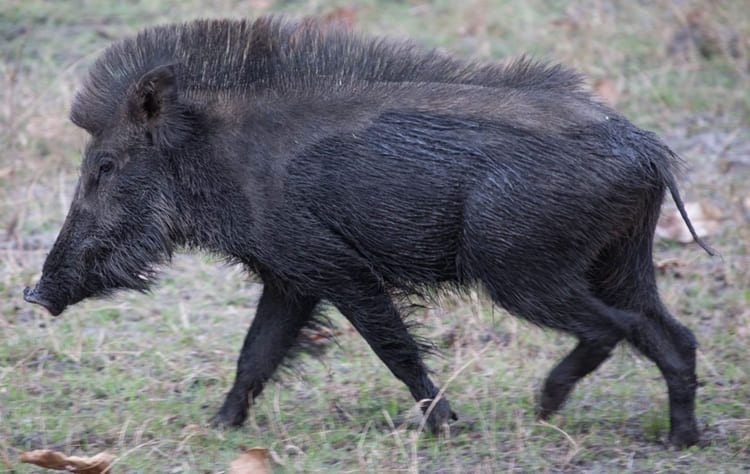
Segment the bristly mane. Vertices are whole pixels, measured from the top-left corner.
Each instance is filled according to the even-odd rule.
[[[200,20],[187,23],[149,28],[108,48],[92,67],[89,76],[74,102],[71,114],[73,122],[93,133],[103,128],[116,116],[128,90],[146,73],[159,65],[175,64],[181,90],[188,94],[192,91],[227,91],[240,93],[272,88],[290,92],[309,92],[334,85],[341,87],[354,82],[422,82],[456,83],[495,87],[544,90],[559,90],[563,93],[585,95],[580,75],[558,65],[548,65],[523,58],[504,64],[479,64],[458,60],[436,51],[423,48],[411,42],[361,36],[339,27],[328,26],[310,18],[298,22],[267,15],[254,21],[240,20]]]

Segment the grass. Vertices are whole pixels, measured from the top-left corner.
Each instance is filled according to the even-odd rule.
[[[708,202],[721,209],[724,219],[711,240],[724,257],[711,260],[694,247],[659,242],[655,259],[678,261],[659,275],[663,298],[676,315],[695,331],[700,341],[698,415],[708,446],[679,452],[664,448],[668,420],[665,385],[654,365],[623,346],[601,369],[581,383],[562,412],[545,425],[532,418],[536,394],[547,371],[574,345],[573,339],[532,327],[491,306],[484,298],[445,298],[442,305],[415,316],[424,324],[421,334],[436,342],[444,354],[428,362],[466,426],[447,440],[420,434],[412,421],[415,403],[341,317],[331,313],[343,333],[321,358],[301,357],[292,373],[269,385],[242,430],[219,431],[206,423],[232,382],[235,360],[261,290],[238,270],[201,255],[179,256],[151,295],[120,294],[110,300],[83,302],[56,320],[21,301],[20,290],[38,277],[43,260],[64,218],[75,183],[84,136],[65,119],[74,91],[91,60],[111,41],[155,23],[207,16],[250,16],[269,11],[323,14],[343,12],[345,1],[259,1],[168,2],[10,1],[0,11],[0,259],[0,472],[39,472],[17,461],[20,452],[41,447],[88,455],[106,449],[118,455],[116,472],[221,472],[242,449],[256,445],[271,449],[278,471],[449,472],[746,472],[750,462],[750,268],[748,211],[742,208],[750,180],[750,18],[744,1],[688,2],[507,1],[431,2],[368,0],[354,8],[358,30],[414,38],[423,43],[487,61],[526,52],[575,66],[592,80],[613,80],[619,96],[617,107],[639,124],[659,131],[690,165],[681,188],[686,200]],[[716,32],[720,51],[705,58],[689,40],[680,54],[667,54],[677,31],[689,25],[695,11],[703,12],[697,29]]]

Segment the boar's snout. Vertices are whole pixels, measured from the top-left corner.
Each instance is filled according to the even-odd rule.
[[[30,303],[41,305],[50,312],[52,316],[57,316],[65,309],[65,305],[57,304],[47,295],[45,295],[43,290],[40,289],[40,285],[38,283],[33,289],[28,287],[23,290],[24,300]]]

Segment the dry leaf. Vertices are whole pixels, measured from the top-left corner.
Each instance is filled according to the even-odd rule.
[[[251,8],[253,8],[259,10],[266,10],[273,6],[273,2],[270,0],[251,0],[249,3]]]
[[[477,0],[471,8],[467,9],[462,28],[460,32],[462,36],[486,36],[487,30],[487,4],[486,0]]]
[[[708,59],[723,52],[722,40],[716,26],[713,22],[711,17],[702,10],[697,8],[690,11],[686,17],[688,26],[691,30],[691,34],[694,44],[698,51],[704,58]]]
[[[681,261],[672,257],[671,259],[666,259],[658,261],[655,266],[657,270],[661,273],[665,273],[672,270],[676,269],[682,265]]]
[[[618,103],[620,95],[619,88],[614,80],[607,78],[600,78],[594,82],[594,89],[597,95],[603,99],[609,106],[614,106]]]
[[[683,61],[688,60],[694,51],[703,58],[709,59],[715,56],[726,54],[736,57],[740,54],[739,47],[739,35],[734,31],[721,25],[708,13],[700,8],[695,8],[687,12],[684,16],[680,13],[681,26],[673,35],[667,46],[667,54]]]
[[[738,322],[736,331],[738,336],[745,339],[750,338],[750,310],[746,310],[738,316],[737,320]]]
[[[356,25],[357,21],[357,11],[355,7],[347,6],[336,8],[323,16],[323,21],[327,24],[332,24],[342,26],[349,29],[353,29]]]
[[[722,215],[721,211],[715,207],[704,203],[685,203],[685,208],[695,230],[699,237],[705,237],[715,233],[719,230],[720,222]],[[656,236],[659,238],[677,241],[683,243],[693,242],[693,238],[678,211],[674,209],[662,213],[656,228]]]
[[[569,16],[565,16],[552,20],[551,23],[552,26],[560,28],[568,33],[572,33],[576,32],[581,29],[581,25],[575,19]]]
[[[272,472],[269,456],[269,451],[264,448],[256,448],[249,449],[244,452],[231,463],[229,467],[228,474],[271,474]]]
[[[21,462],[32,464],[42,467],[55,470],[61,470],[75,473],[88,474],[99,474],[107,472],[111,472],[109,469],[116,456],[105,452],[100,453],[92,457],[67,456],[59,452],[43,449],[22,453],[20,457]]]
[[[299,334],[299,339],[307,343],[325,345],[334,341],[336,337],[340,336],[344,333],[341,330],[327,327],[315,327],[317,328],[305,330]]]
[[[5,465],[9,471],[12,471],[12,465],[9,457],[4,445],[0,445],[0,457]]]

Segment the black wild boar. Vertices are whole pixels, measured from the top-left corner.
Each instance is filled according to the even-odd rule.
[[[265,17],[255,21],[203,21],[149,29],[108,49],[96,63],[72,107],[71,120],[91,134],[71,208],[34,289],[25,289],[25,300],[45,306],[54,316],[80,300],[122,288],[145,290],[154,278],[154,265],[169,260],[175,248],[187,247],[225,255],[261,277],[265,288],[239,358],[236,380],[215,420],[224,425],[242,425],[248,408],[307,325],[315,323],[316,307],[327,301],[340,310],[417,400],[432,399],[439,394],[421,359],[422,348],[408,332],[399,312],[401,297],[437,287],[482,286],[499,306],[534,323],[573,334],[580,342],[551,372],[542,391],[539,416],[548,417],[560,407],[577,381],[597,368],[624,339],[659,365],[669,390],[672,444],[690,446],[700,439],[694,415],[696,339],[664,307],[657,292],[652,256],[653,233],[667,189],[689,225],[673,176],[679,160],[655,134],[639,129],[585,92],[578,75],[562,67],[520,60],[503,65],[467,63],[405,43],[365,38],[307,20],[299,23]],[[427,420],[434,431],[455,417],[446,398],[436,402]]]

